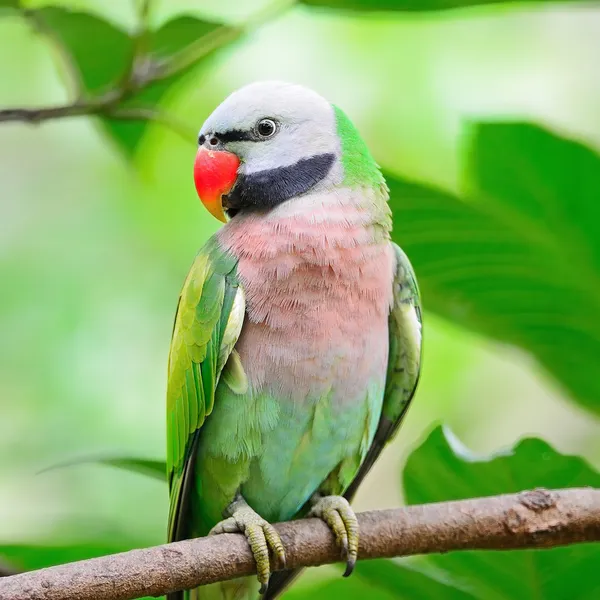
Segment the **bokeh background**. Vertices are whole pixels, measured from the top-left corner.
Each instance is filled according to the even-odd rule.
[[[164,458],[166,360],[179,288],[197,250],[218,225],[198,203],[191,178],[195,132],[214,107],[235,88],[257,79],[284,79],[311,86],[351,115],[381,166],[399,176],[460,195],[463,191],[469,126],[476,121],[531,122],[597,151],[600,147],[600,7],[594,2],[502,4],[440,12],[343,12],[296,5],[204,62],[167,90],[160,105],[191,131],[189,138],[151,122],[134,152],[130,152],[93,117],[62,119],[37,125],[0,122],[0,546],[38,548],[30,564],[44,564],[117,549],[160,543],[165,537],[167,489],[160,481],[100,465],[81,465],[39,474],[47,466],[82,456],[128,456]],[[423,376],[418,394],[402,429],[366,481],[355,503],[358,509],[393,507],[404,501],[399,477],[406,458],[440,422],[446,424],[477,455],[505,450],[524,437],[539,436],[560,453],[582,456],[595,469],[600,467],[600,421],[589,400],[577,402],[578,391],[541,364],[527,344],[501,343],[504,338],[437,309],[445,300],[437,296],[430,311],[424,285],[425,349]],[[60,105],[73,99],[76,91],[69,67],[55,45],[17,12],[0,15],[0,107]],[[270,2],[223,0],[153,0],[148,19],[154,29],[183,14],[211,21],[238,24]],[[128,32],[137,26],[139,5],[124,0],[30,1],[21,4],[36,9],[50,5],[84,11]],[[330,567],[306,575],[299,589],[338,572]],[[565,293],[562,320],[580,311]],[[572,361],[571,346],[563,345],[555,360]],[[600,203],[600,188],[590,189],[586,201]]]

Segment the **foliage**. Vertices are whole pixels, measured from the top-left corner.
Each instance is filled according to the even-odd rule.
[[[536,488],[600,487],[600,473],[594,471],[582,458],[562,455],[542,440],[533,438],[523,439],[511,450],[487,457],[476,457],[456,439],[451,432],[438,427],[410,457],[403,472],[404,487],[408,503],[413,504],[463,499],[479,496],[487,496]],[[536,598],[556,599],[563,598],[592,598],[600,589],[599,580],[588,577],[593,567],[600,559],[600,544],[587,544],[579,546],[537,551],[528,550],[497,552],[473,551],[428,557],[428,563],[448,573],[453,581],[463,582],[477,599],[492,598],[514,600]]]
[[[453,192],[403,176],[403,164],[381,157],[391,192],[395,239],[413,261],[423,294],[425,309],[464,329],[517,348],[533,358],[565,389],[568,398],[590,415],[600,415],[600,387],[595,371],[600,355],[600,158],[594,149],[553,127],[500,116],[471,123],[466,129],[461,150],[464,178]],[[192,153],[197,122],[180,121],[164,110],[168,99],[179,94],[191,77],[207,76],[225,54],[272,19],[292,10],[292,2],[277,2],[235,26],[202,13],[178,14],[157,26],[142,12],[137,27],[128,27],[96,13],[46,3],[40,8],[29,8],[30,2],[0,0],[0,16],[26,21],[58,53],[59,66],[72,96],[63,115],[90,114],[100,124],[103,135],[120,149],[125,160],[137,158],[155,123],[175,132],[188,143],[187,154]],[[542,598],[593,598],[600,592],[593,568],[600,558],[597,546],[578,546],[547,551],[465,552],[410,561],[375,561],[359,565],[352,580],[301,581],[285,595],[289,598],[436,598],[452,600]],[[534,487],[600,486],[600,476],[580,458],[561,454],[541,439],[525,438],[509,452],[483,457],[472,456],[447,430],[437,429],[411,454],[403,472],[405,498],[411,504],[511,492]],[[447,18],[449,9],[493,10],[485,5],[497,5],[504,14],[520,4],[490,0],[388,0],[374,1],[300,0],[297,12],[309,20],[353,18],[357,29],[368,18],[397,19],[404,13],[427,12],[428,19]],[[140,539],[120,531],[95,535],[91,530],[86,541],[67,539],[22,543],[0,542],[0,560],[22,570],[35,568],[129,549],[140,544]],[[164,466],[161,460],[121,458],[117,450],[98,462],[163,480]],[[92,455],[84,460],[66,461],[58,466],[99,460]],[[374,93],[386,94],[386,85]]]
[[[389,13],[398,12],[419,12],[452,10],[485,6],[496,4],[506,4],[506,0],[300,0],[306,5],[330,9],[338,11],[383,12]],[[536,2],[547,3],[549,0],[533,0],[532,5]],[[565,0],[550,0],[563,3]]]
[[[401,244],[415,265],[427,307],[450,319],[502,341],[520,346],[534,354],[547,369],[568,388],[573,398],[589,409],[600,414],[600,383],[593,368],[600,359],[600,205],[594,200],[600,196],[600,156],[582,144],[559,136],[537,126],[521,123],[498,122],[473,125],[467,149],[466,195],[463,199],[431,188],[400,180],[389,173],[396,241]]]

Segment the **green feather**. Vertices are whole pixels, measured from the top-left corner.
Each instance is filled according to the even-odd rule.
[[[196,433],[212,410],[218,377],[218,362],[221,355],[223,338],[228,338],[227,356],[233,347],[232,339],[237,339],[241,325],[235,322],[230,325],[229,319],[239,290],[236,271],[237,260],[220,248],[217,238],[213,237],[199,252],[186,279],[181,293],[173,330],[173,336],[169,358],[169,370],[167,396],[167,468],[170,487],[169,540],[186,535],[187,519],[185,515],[189,510],[189,497],[190,484],[186,482],[193,473],[189,466],[194,459]],[[228,358],[222,354],[223,362]]]
[[[341,145],[341,159],[344,170],[344,176],[343,185],[351,188],[368,186],[376,189],[385,186],[385,180],[378,166],[356,128],[344,112],[337,105],[332,105],[336,119],[337,131]]]

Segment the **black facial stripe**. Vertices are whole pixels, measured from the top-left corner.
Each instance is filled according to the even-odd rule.
[[[258,172],[247,175],[240,175],[233,189],[224,199],[224,206],[236,213],[241,209],[264,208],[271,208],[293,197],[307,192],[320,181],[326,177],[334,163],[335,157],[334,153],[326,153],[301,160],[291,165]]]
[[[249,131],[237,130],[229,130],[231,131],[219,132],[214,133],[214,137],[216,137],[220,142],[225,143],[231,142],[250,141],[258,141],[258,139],[253,132]]]

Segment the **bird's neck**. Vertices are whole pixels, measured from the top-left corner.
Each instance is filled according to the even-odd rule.
[[[266,249],[277,241],[277,245],[284,244],[286,253],[301,248],[348,248],[374,244],[389,239],[391,227],[391,212],[387,203],[388,191],[384,184],[377,187],[348,187],[340,186],[318,189],[285,202],[267,211],[242,211],[224,226],[218,234],[223,246],[239,258],[250,252],[254,255],[261,247],[272,256],[276,248]]]

